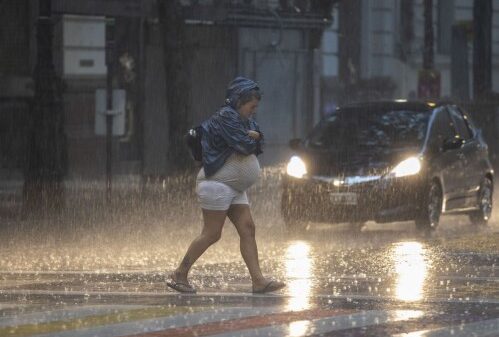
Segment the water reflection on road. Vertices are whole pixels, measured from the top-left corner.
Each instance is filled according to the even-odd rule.
[[[491,264],[498,260],[493,256],[460,253],[459,250],[469,246],[470,251],[477,249],[473,238],[488,236],[494,237],[497,230],[495,225],[482,229],[470,228],[469,224],[458,222],[444,222],[438,230],[429,236],[418,233],[412,223],[397,223],[385,225],[370,224],[367,230],[356,232],[340,227],[321,225],[299,234],[284,235],[279,239],[267,241],[262,245],[264,252],[269,250],[279,252],[273,258],[272,273],[283,279],[288,285],[283,294],[288,295],[287,310],[305,310],[310,308],[315,296],[349,297],[387,298],[403,302],[420,302],[435,298],[446,299],[461,298],[466,299],[481,298],[481,287],[487,287],[491,283],[483,282],[478,286],[469,277],[486,280],[490,275],[495,278],[496,268],[480,267],[480,263]],[[282,274],[275,272],[282,269]]]
[[[404,241],[391,244],[392,248],[387,253],[387,260],[391,262],[391,268],[393,277],[390,278],[393,284],[388,284],[388,293],[392,293],[390,289],[394,289],[393,295],[396,299],[409,302],[414,301],[418,301],[423,299],[430,261],[426,251],[425,244],[415,241]],[[288,242],[284,261],[286,274],[285,278],[288,284],[286,293],[290,296],[287,306],[287,310],[294,311],[304,310],[310,308],[310,298],[313,294],[313,280],[323,279],[325,275],[318,275],[316,270],[314,270],[314,264],[321,262],[315,261],[314,256],[311,252],[313,248],[311,243],[301,240]],[[315,248],[320,250],[320,247]]]
[[[394,245],[392,254],[395,265],[395,271],[397,275],[395,289],[395,294],[396,298],[405,301],[414,301],[421,300],[423,297],[424,284],[427,276],[427,263],[425,255],[425,249],[422,243],[416,242],[401,242]]]
[[[313,263],[310,252],[311,250],[310,244],[304,241],[294,241],[289,244],[286,251],[285,261],[286,277],[288,284],[287,290],[290,296],[290,298],[287,309],[291,311],[296,311],[308,309],[310,305],[310,301],[313,272]]]

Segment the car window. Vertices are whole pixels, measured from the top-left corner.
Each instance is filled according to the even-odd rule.
[[[472,138],[473,136],[477,134],[478,130],[478,128],[469,113],[456,106],[455,109],[460,112],[470,132]]]
[[[457,135],[454,124],[448,113],[447,109],[439,109],[435,112],[435,116],[430,129],[429,145],[431,152],[439,152],[443,144],[444,140],[454,137]]]
[[[448,109],[449,113],[456,128],[456,130],[458,134],[461,138],[465,140],[469,140],[472,136],[471,132],[468,127],[468,126],[465,121],[461,112],[451,105]]]
[[[312,131],[307,140],[307,145],[313,148],[337,150],[362,148],[382,148],[387,149],[407,147],[421,146],[425,137],[430,113],[426,111],[403,110],[368,108],[342,108],[326,118]]]

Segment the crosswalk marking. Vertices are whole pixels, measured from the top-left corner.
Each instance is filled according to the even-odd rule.
[[[92,336],[107,337],[113,337],[133,335],[195,325],[240,318],[250,316],[270,314],[280,310],[275,307],[268,308],[262,307],[256,308],[232,307],[230,308],[217,309],[216,311],[208,311],[163,317],[113,324],[90,327],[81,329],[47,333],[34,335],[33,337],[88,337]]]
[[[69,319],[55,320],[43,320],[40,322],[31,322],[27,324],[0,327],[0,336],[8,335],[14,337],[26,336],[38,333],[52,333],[60,331],[82,329],[88,327],[110,325],[117,323],[147,319],[172,315],[176,313],[193,311],[197,308],[192,309],[184,307],[176,308],[156,306],[148,306],[143,308],[102,313],[95,315],[91,315]]]
[[[411,319],[421,317],[423,313],[417,310],[395,310],[391,311],[373,310],[347,315],[343,315],[305,321],[291,322],[293,323],[266,327],[261,329],[250,329],[239,331],[233,331],[215,335],[211,337],[254,337],[265,336],[269,337],[280,336],[289,336],[298,337],[323,334],[347,329],[358,328]]]
[[[94,305],[96,306],[68,307],[61,309],[27,313],[18,313],[0,318],[0,327],[17,326],[28,324],[36,324],[64,320],[70,320],[90,316],[110,314],[130,310],[142,308],[146,308],[146,306],[132,305]]]
[[[349,314],[353,313],[352,310],[346,310],[314,309],[309,310],[297,311],[289,311],[278,313],[248,317],[244,318],[210,323],[211,324],[199,324],[183,328],[171,329],[148,334],[142,334],[133,337],[192,337],[212,335],[229,331],[233,334],[237,334],[241,330],[251,329],[260,331],[260,330],[272,325],[276,325],[292,323],[298,321],[309,321],[317,318],[334,316],[347,313]]]
[[[286,336],[299,337],[332,333],[343,330],[365,328],[412,320],[411,326],[417,327],[418,321],[426,316],[423,310],[377,310],[359,311],[355,309],[310,309],[299,311],[283,311],[284,306],[258,307],[233,307],[217,309],[213,307],[174,307],[123,305],[89,305],[42,312],[31,312],[19,315],[10,312],[10,316],[0,317],[0,335],[16,337],[24,336],[41,337],[88,337],[92,336],[107,337],[129,336],[140,337],[189,337],[198,336],[229,337]],[[394,337],[440,337],[452,335],[454,337],[474,336],[478,337],[499,336],[499,318],[494,318],[460,325],[457,319],[455,325],[443,326],[436,324],[436,328],[395,335]],[[113,321],[112,316],[119,312],[121,320]],[[133,315],[134,310],[139,310],[143,315]]]
[[[496,337],[499,336],[499,319],[492,319],[477,322],[458,325],[428,330],[415,331],[410,333],[398,334],[392,337],[445,337],[449,336],[456,337],[485,337],[492,336]]]

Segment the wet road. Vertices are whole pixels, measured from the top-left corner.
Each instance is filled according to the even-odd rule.
[[[308,231],[297,234],[287,234],[273,202],[261,197],[261,191],[254,191],[252,197],[262,269],[266,275],[287,282],[287,288],[273,294],[253,296],[248,273],[239,252],[237,232],[227,223],[221,240],[207,251],[191,270],[191,282],[198,290],[197,295],[180,295],[165,287],[166,276],[181,259],[189,243],[200,229],[200,215],[187,204],[181,214],[173,213],[167,219],[148,214],[147,226],[137,224],[137,219],[119,220],[120,226],[111,226],[106,233],[88,229],[63,240],[50,239],[8,240],[0,249],[0,336],[275,336],[499,336],[499,225],[495,220],[487,227],[478,228],[470,225],[465,217],[447,217],[431,236],[422,235],[415,230],[413,223],[378,224],[370,223],[360,232],[341,225],[314,224]]]
[[[286,281],[289,286],[273,295],[253,295],[247,272],[238,251],[237,235],[228,223],[222,240],[202,257],[192,270],[191,281],[198,290],[198,295],[178,295],[165,287],[166,274],[180,258],[192,235],[189,231],[162,245],[155,242],[124,245],[113,243],[79,247],[69,244],[31,246],[22,252],[16,247],[2,250],[0,279],[0,336],[208,336],[358,336],[446,336],[499,336],[499,330],[499,228],[495,225],[477,229],[458,217],[447,220],[431,237],[423,237],[408,223],[383,225],[369,224],[359,234],[341,226],[334,227],[318,224],[305,233],[291,235],[273,227],[259,228],[258,239],[263,271],[268,275]]]

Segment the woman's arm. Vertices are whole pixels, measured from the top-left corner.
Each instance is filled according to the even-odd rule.
[[[231,114],[224,114],[223,116],[219,116],[218,120],[220,128],[220,136],[225,140],[228,145],[237,151],[245,155],[249,155],[255,153],[257,146],[258,141],[251,137],[239,117]]]
[[[259,155],[264,152],[263,151],[262,149],[265,142],[264,141],[264,136],[257,123],[254,119],[250,119],[249,121],[251,130],[255,130],[255,132],[259,135],[257,140],[257,144],[255,152],[255,155]]]
[[[257,131],[252,130],[248,130],[248,135],[252,138],[257,141],[260,140],[260,133]]]

